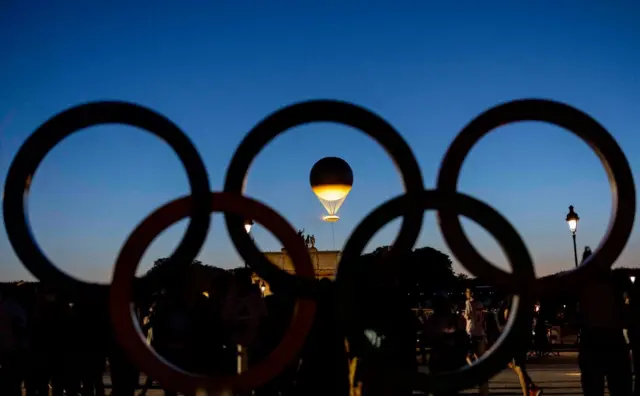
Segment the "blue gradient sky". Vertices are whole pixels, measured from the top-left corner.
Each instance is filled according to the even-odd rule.
[[[283,105],[312,98],[335,98],[354,102],[379,112],[402,133],[418,157],[427,186],[433,186],[441,157],[457,132],[472,118],[495,103],[523,97],[545,97],[567,102],[593,115],[611,131],[625,151],[635,172],[640,171],[640,79],[639,2],[582,2],[579,9],[562,6],[569,2],[492,2],[488,9],[473,1],[445,7],[444,2],[413,2],[414,6],[393,7],[391,2],[245,2],[212,2],[191,6],[147,3],[75,1],[4,1],[0,14],[0,183],[4,181],[11,159],[27,136],[47,118],[71,105],[98,99],[119,99],[137,102],[166,114],[190,135],[206,162],[214,189],[220,189],[229,158],[245,133],[265,115]],[[44,250],[61,268],[83,279],[107,281],[118,249],[134,226],[160,204],[188,192],[186,177],[170,149],[147,134],[122,126],[94,127],[67,140],[49,155],[35,176],[29,203],[33,229]],[[571,238],[564,220],[569,203],[574,205],[582,218],[578,238],[580,251],[586,243],[595,248],[605,233],[612,203],[605,172],[587,145],[565,131],[538,122],[505,127],[480,142],[464,165],[460,188],[499,209],[519,230],[534,255],[538,273],[545,274],[573,266]],[[335,245],[339,248],[355,225],[375,206],[401,192],[401,183],[389,158],[371,140],[343,126],[317,124],[298,128],[276,140],[257,159],[250,173],[247,193],[278,209],[292,224],[316,235],[318,248],[333,248],[331,228],[319,220],[324,211],[308,186],[308,171],[322,156],[341,156],[353,166],[355,186],[340,212],[342,219],[335,227]],[[201,260],[224,268],[240,265],[218,214]],[[31,279],[12,251],[3,228],[0,232],[0,280]],[[187,223],[183,222],[167,231],[152,244],[141,268],[171,252]],[[508,266],[494,241],[474,224],[464,223],[482,252],[502,267]],[[447,252],[430,213],[419,242]],[[617,265],[637,266],[640,244],[637,229]],[[378,233],[368,248],[391,243],[399,223],[395,222]],[[263,249],[276,250],[281,245],[263,229],[256,228],[254,236]]]

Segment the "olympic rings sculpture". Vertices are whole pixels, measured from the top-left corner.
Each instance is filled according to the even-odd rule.
[[[42,124],[22,145],[11,164],[4,187],[3,215],[8,238],[18,258],[35,277],[62,293],[76,297],[109,299],[111,318],[118,340],[142,370],[153,378],[162,379],[163,388],[191,393],[203,389],[213,394],[250,391],[275,377],[299,351],[312,325],[320,285],[314,275],[308,252],[291,225],[273,209],[243,195],[246,176],[253,159],[275,137],[293,127],[310,122],[337,122],[359,129],[379,143],[393,160],[402,176],[405,193],[380,205],[359,224],[345,243],[334,286],[339,303],[336,307],[346,337],[352,349],[369,362],[376,374],[387,380],[406,383],[427,393],[468,388],[484,382],[503,369],[515,354],[524,350],[531,322],[531,306],[536,297],[562,292],[577,292],[614,263],[627,243],[635,221],[636,195],[632,172],[623,151],[607,130],[586,113],[563,103],[538,99],[524,99],[504,103],[486,111],[466,125],[451,144],[442,161],[435,190],[426,190],[420,169],[411,149],[399,133],[381,117],[360,106],[333,100],[316,100],[297,103],[280,109],[259,122],[244,138],[235,153],[228,168],[222,192],[212,192],[204,164],[197,150],[184,132],[164,116],[139,105],[118,101],[88,103],[65,110]],[[238,253],[259,276],[297,298],[297,308],[287,335],[268,358],[241,375],[233,377],[207,377],[186,372],[165,361],[147,346],[132,312],[133,291],[144,292],[148,285],[135,277],[135,271],[147,247],[161,231],[184,217],[189,217],[189,224],[165,271],[171,272],[196,258],[208,234],[212,210],[224,213],[228,232]],[[41,250],[30,229],[24,201],[29,192],[30,182],[40,163],[55,146],[73,133],[88,127],[108,123],[117,123],[135,126],[154,134],[172,147],[187,172],[191,194],[166,204],[141,222],[124,243],[116,261],[112,285],[103,285],[83,282],[59,270]],[[475,364],[453,372],[437,374],[408,373],[392,369],[365,337],[365,324],[358,312],[351,271],[371,237],[386,223],[401,215],[402,226],[385,263],[412,248],[419,235],[425,208],[437,211],[441,233],[452,253],[469,272],[490,282],[496,287],[516,296],[513,315],[495,347]],[[494,208],[456,190],[462,163],[472,147],[494,128],[519,121],[544,121],[567,129],[586,142],[596,152],[607,172],[613,195],[613,214],[607,235],[589,259],[576,269],[556,276],[536,278],[531,256],[516,230]],[[286,248],[295,266],[296,275],[288,274],[274,266],[260,251],[243,229],[244,219],[256,220],[276,235]],[[500,270],[478,253],[465,235],[459,219],[460,214],[474,220],[496,238],[513,267],[513,274]],[[384,268],[391,275],[404,271],[401,264]]]

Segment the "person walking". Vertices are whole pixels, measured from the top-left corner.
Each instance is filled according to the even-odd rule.
[[[614,291],[611,271],[607,269],[596,275],[588,286],[583,288],[579,294],[581,329],[579,352],[579,365],[581,372],[581,379],[583,390],[585,396],[604,396],[605,377],[611,396],[627,396],[632,394],[632,383],[631,366],[628,347],[623,332],[624,324],[622,316],[623,309],[622,302],[617,299]]]
[[[542,389],[538,386],[535,383],[526,370],[526,351],[525,354],[519,355],[513,358],[513,360],[508,365],[514,372],[518,376],[522,391],[523,396],[538,396],[542,394]],[[498,316],[501,333],[504,329],[508,320],[510,309],[510,301],[506,299],[501,308]]]
[[[639,378],[640,362],[640,302],[637,287],[632,284],[630,292],[625,294],[624,309],[624,318],[626,330],[625,337],[631,353],[632,371],[634,374],[633,396],[640,396],[640,382]]]
[[[484,326],[484,308],[482,303],[474,298],[474,294],[470,289],[466,289],[465,293],[466,299],[464,315],[466,322],[466,331],[469,337],[470,351],[468,360],[469,364],[478,359],[486,352],[486,336]],[[488,395],[488,383],[485,383],[480,386],[480,395]]]
[[[146,335],[146,341],[148,345],[152,347],[154,346],[153,331],[153,317],[155,309],[155,301],[150,307],[147,315],[143,319],[142,327],[143,331]],[[147,375],[141,391],[139,396],[146,396],[148,391],[153,385],[153,378]]]

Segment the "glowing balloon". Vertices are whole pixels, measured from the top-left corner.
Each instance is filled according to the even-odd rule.
[[[352,188],[353,182],[353,173],[351,168],[345,160],[335,157],[325,157],[317,162],[310,171],[310,182],[312,189],[328,213],[322,220],[333,222],[340,220],[336,214]]]

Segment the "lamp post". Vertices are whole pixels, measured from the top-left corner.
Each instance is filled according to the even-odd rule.
[[[636,277],[632,275],[631,277],[630,275],[630,280],[632,284],[634,284],[636,279]]]
[[[579,218],[578,214],[574,211],[574,207],[572,204],[569,208],[569,212],[566,217],[567,223],[572,234],[573,241],[574,255],[575,267],[578,267],[577,249],[576,242],[576,234]]]
[[[266,295],[264,295],[266,291],[266,286],[263,280],[262,282],[261,280],[260,285],[260,290],[263,298]]]
[[[244,227],[247,234],[250,234],[251,229],[254,223],[253,220],[249,219],[246,219],[244,222]],[[247,268],[247,265],[245,261],[245,268]]]

